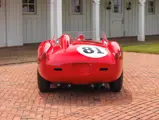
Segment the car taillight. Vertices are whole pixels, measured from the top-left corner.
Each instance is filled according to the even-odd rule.
[[[115,60],[116,59],[122,59],[123,57],[123,53],[121,51],[117,53],[114,53]]]
[[[38,63],[40,63],[40,61],[46,59],[47,57],[46,53],[42,53],[42,55],[38,57],[38,61],[37,59]]]
[[[41,55],[41,59],[46,59],[47,58],[47,54],[45,52]]]

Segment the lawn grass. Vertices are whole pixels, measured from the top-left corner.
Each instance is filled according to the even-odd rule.
[[[131,52],[144,53],[159,54],[159,42],[155,43],[146,43],[135,45],[123,45],[122,47],[124,52]]]

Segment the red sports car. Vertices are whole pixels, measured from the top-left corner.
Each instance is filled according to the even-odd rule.
[[[123,82],[123,53],[121,48],[119,44],[115,41],[108,41],[108,40],[105,35],[100,41],[92,40],[86,40],[84,35],[80,34],[78,35],[74,38],[69,34],[63,34],[59,39],[55,40],[54,39],[50,40],[43,41],[40,45],[38,49],[38,64],[37,75],[38,87],[41,92],[48,92],[50,89],[54,89],[65,85],[66,86],[71,87],[71,85],[89,85],[93,87],[98,84],[99,85],[100,84],[104,86],[109,85],[111,91],[115,92],[119,92],[121,90]]]

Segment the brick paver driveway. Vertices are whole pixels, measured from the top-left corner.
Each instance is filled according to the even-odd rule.
[[[53,120],[57,119],[66,120],[110,120],[127,120],[147,120],[159,120],[159,55],[154,55],[131,53],[124,53],[124,86],[121,93],[113,93],[107,90],[92,91],[88,89],[79,89],[81,88],[66,90],[60,90],[54,93],[47,93],[43,94],[38,91],[36,80],[36,68],[37,64],[33,62],[29,63],[10,65],[0,66],[0,120],[6,119],[9,120],[35,120],[33,119],[42,120]]]

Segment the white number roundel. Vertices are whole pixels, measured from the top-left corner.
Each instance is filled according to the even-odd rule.
[[[100,58],[106,56],[108,54],[107,50],[103,48],[98,46],[88,45],[82,45],[78,47],[77,46],[77,51],[81,54],[88,57],[95,58]]]

